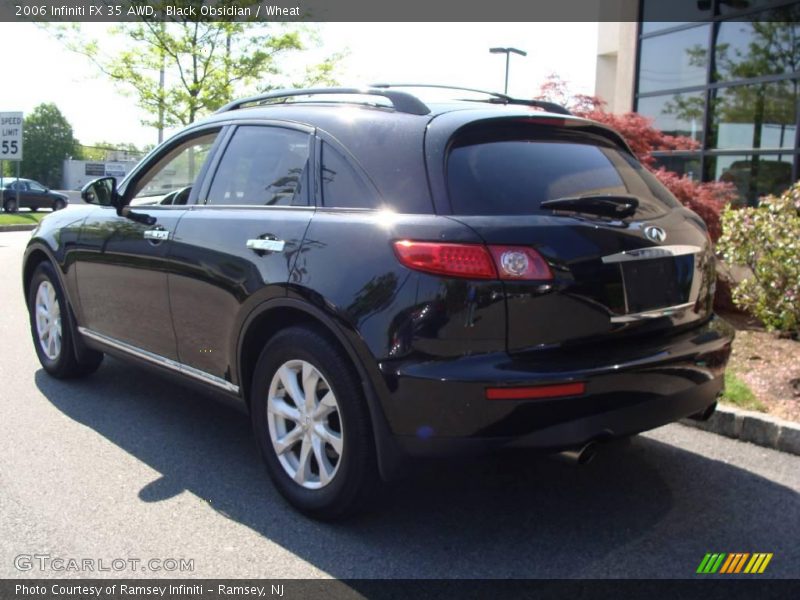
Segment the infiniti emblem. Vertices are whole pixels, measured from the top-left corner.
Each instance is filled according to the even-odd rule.
[[[645,235],[651,240],[655,242],[660,243],[664,242],[666,238],[666,234],[665,230],[659,227],[655,226],[647,226],[644,231]]]

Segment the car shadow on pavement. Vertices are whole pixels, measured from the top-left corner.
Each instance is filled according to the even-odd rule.
[[[613,445],[601,451],[592,463],[581,468],[527,452],[505,453],[479,459],[428,463],[392,487],[372,512],[339,524],[316,523],[294,512],[274,490],[258,457],[247,416],[203,394],[108,357],[98,373],[84,380],[65,382],[52,379],[40,369],[35,376],[36,385],[52,404],[70,418],[90,428],[161,474],[131,501],[157,502],[187,490],[208,502],[219,514],[245,525],[336,578],[398,578],[659,577],[690,577],[706,552],[775,552],[769,575],[794,577],[800,556],[800,497],[795,491],[731,465],[651,439],[637,438],[629,446]]]

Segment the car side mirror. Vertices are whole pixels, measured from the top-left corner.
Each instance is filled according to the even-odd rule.
[[[81,191],[81,197],[86,203],[98,205],[114,207],[118,215],[149,226],[156,223],[156,218],[149,215],[132,211],[130,207],[125,205],[123,197],[117,191],[115,177],[103,177],[94,180],[86,184]]]
[[[86,184],[81,190],[81,199],[87,203],[102,206],[108,206],[117,208],[119,210],[122,206],[122,199],[117,190],[117,183],[115,177],[103,177],[94,180]]]

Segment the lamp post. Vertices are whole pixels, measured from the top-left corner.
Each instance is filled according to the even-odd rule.
[[[490,53],[502,54],[506,54],[505,78],[505,82],[504,93],[508,92],[509,64],[510,57],[511,53],[518,54],[522,56],[527,56],[527,52],[516,48],[510,47],[494,47],[489,49]]]

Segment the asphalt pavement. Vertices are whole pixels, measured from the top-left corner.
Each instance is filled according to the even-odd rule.
[[[341,524],[320,524],[293,513],[273,488],[262,467],[245,416],[208,396],[108,357],[96,374],[84,380],[64,382],[49,378],[39,366],[32,345],[20,281],[21,255],[30,232],[0,234],[0,577],[97,577],[110,573],[65,570],[71,559],[99,568],[126,561],[124,568],[109,574],[122,577],[453,578],[692,577],[707,552],[770,552],[775,556],[761,577],[798,578],[800,567],[800,458],[673,424],[637,437],[630,444],[603,448],[593,462],[582,468],[525,452],[421,466],[413,475],[393,486],[371,513]],[[184,560],[184,572],[167,570],[176,566],[167,559]]]

